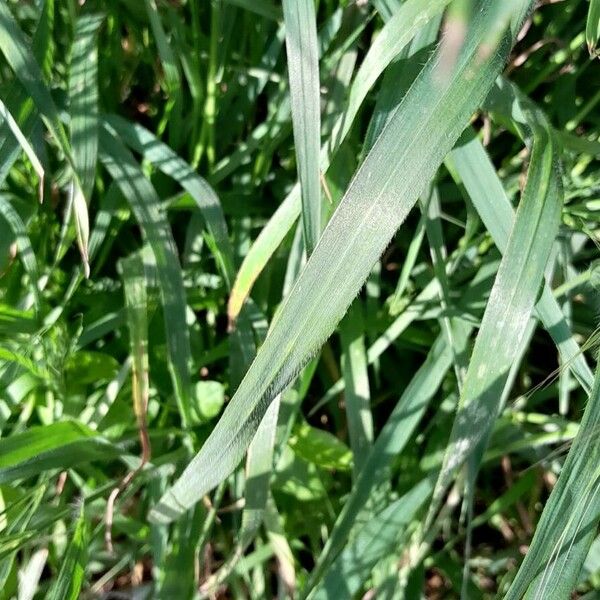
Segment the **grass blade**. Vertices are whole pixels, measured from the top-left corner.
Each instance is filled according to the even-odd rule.
[[[233,252],[223,211],[218,197],[212,187],[202,178],[195,173],[189,165],[172,150],[149,131],[140,125],[128,121],[116,115],[110,115],[105,118],[106,123],[113,127],[127,144],[151,163],[182,186],[192,197],[200,210],[208,231],[212,236],[218,252],[215,257],[228,286],[232,285],[234,273],[234,265]]]
[[[79,516],[75,524],[75,529],[70,541],[58,575],[54,582],[46,597],[50,600],[77,600],[80,596],[80,592],[84,581],[85,573],[85,566],[87,562],[88,544],[88,525],[84,513],[84,507],[82,503],[80,510]]]
[[[65,469],[87,461],[102,458],[118,456],[119,452],[116,447],[82,424],[75,421],[66,421],[45,426],[33,427],[26,431],[0,440],[0,484],[32,476],[51,469]]]
[[[103,21],[103,16],[83,14],[77,21],[75,28],[69,80],[70,114],[71,118],[70,125],[71,142],[74,164],[80,178],[81,189],[84,199],[90,200],[94,184],[96,169],[98,142],[98,41],[97,37],[98,31]]]
[[[502,393],[517,351],[521,346],[544,276],[544,272],[559,227],[563,196],[561,168],[558,158],[556,145],[545,117],[534,107],[523,105],[522,109],[534,134],[527,181],[513,226],[483,318],[467,370],[457,413],[445,454],[428,520],[432,518],[441,497],[458,469],[470,454],[485,446],[496,418]]]
[[[201,450],[151,513],[153,521],[167,522],[176,518],[234,470],[248,446],[265,411],[272,400],[295,376],[331,333],[367,277],[373,265],[464,128],[469,117],[485,97],[503,64],[511,45],[512,36],[506,34],[498,51],[482,57],[479,49],[492,25],[490,11],[482,5],[452,74],[439,81],[439,52],[432,56],[360,168],[278,316],[264,344],[222,417]],[[517,28],[529,5],[523,0],[512,30]],[[436,144],[429,143],[431,139],[441,140]],[[395,155],[396,161],[386,160]]]
[[[160,201],[156,192],[152,185],[144,176],[139,166],[131,154],[114,134],[104,127],[100,131],[100,158],[130,204],[135,215],[143,230],[154,257],[162,300],[169,357],[169,366],[175,394],[184,428],[189,426],[192,395],[190,372],[191,355],[186,318],[186,300],[181,269],[176,246],[168,222],[159,207]]]
[[[30,161],[40,181],[39,184],[39,191],[40,203],[43,199],[44,177],[44,169],[34,150],[21,130],[18,124],[10,113],[4,103],[0,99],[0,116],[2,117],[3,121],[10,130]]]
[[[322,583],[310,596],[311,600],[324,600],[328,598],[351,598],[356,594],[378,561],[396,550],[398,539],[432,492],[434,482],[424,479],[405,494],[367,522],[357,533],[332,565]]]
[[[32,49],[13,17],[7,4],[0,2],[0,49],[23,86],[32,98],[48,129],[63,152],[72,170],[73,180],[71,184],[71,192],[73,199],[74,216],[78,239],[79,247],[86,275],[89,275],[89,265],[87,244],[89,232],[89,219],[86,200],[81,187],[81,183],[66,133],[59,117],[58,111],[51,95],[43,80],[43,76]]]
[[[514,221],[514,211],[491,161],[479,139],[471,131],[467,131],[449,156],[446,162],[452,172],[458,175],[482,220],[500,251],[504,253],[507,247],[510,231]],[[593,382],[593,376],[579,347],[570,330],[562,312],[548,285],[544,283],[543,291],[535,307],[536,313],[556,344],[563,359],[586,391],[590,392]]]
[[[599,478],[598,466],[600,458],[600,448],[597,442],[597,432],[600,425],[600,377],[597,370],[593,388],[577,435],[570,450],[558,480],[545,506],[526,556],[506,596],[507,600],[516,600],[520,598],[565,598],[569,596],[577,583],[577,578],[590,546],[595,536],[600,513]]]
[[[348,104],[345,110],[338,118],[332,129],[330,139],[321,150],[320,167],[323,172],[327,171],[331,159],[346,137],[369,91],[385,69],[398,54],[431,19],[441,12],[449,0],[436,0],[425,4],[420,0],[408,0],[397,14],[384,28],[371,47],[359,69],[350,89]],[[239,270],[229,301],[228,314],[230,321],[235,320],[255,281],[300,214],[301,208],[300,186],[296,185],[261,232],[245,258]]]
[[[39,274],[37,262],[25,225],[20,216],[5,196],[0,193],[0,213],[12,230],[23,266],[29,277],[33,296],[36,308],[39,308],[40,302],[38,286],[39,278]]]
[[[586,40],[590,56],[594,58],[598,56],[598,52],[597,45],[600,38],[600,0],[590,0],[587,19],[586,30]]]
[[[345,385],[345,404],[350,440],[354,458],[353,465],[355,478],[359,474],[372,445],[373,439],[373,420],[371,412],[367,357],[364,340],[364,323],[361,300],[356,300],[351,306],[346,315],[340,324],[340,329],[342,349],[342,369]]]
[[[283,0],[283,8],[285,27],[287,56],[294,137],[302,202],[302,215],[305,245],[308,254],[311,254],[321,234],[323,208],[321,203],[319,162],[320,140],[320,91],[318,49],[314,0]]]

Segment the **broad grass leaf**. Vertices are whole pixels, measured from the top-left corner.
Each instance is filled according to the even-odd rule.
[[[53,469],[66,469],[87,461],[117,457],[120,453],[118,448],[81,423],[74,421],[64,421],[44,426],[32,427],[25,431],[0,440],[0,483],[10,482],[32,476]]]
[[[104,19],[103,15],[91,15],[83,13],[76,21],[69,77],[70,123],[70,132],[73,160],[79,176],[83,198],[89,202],[91,198],[96,170],[98,143],[98,31]]]
[[[470,116],[484,99],[503,64],[512,42],[512,35],[506,34],[498,51],[481,56],[480,48],[493,24],[490,10],[483,4],[474,21],[453,72],[440,77],[440,54],[431,57],[361,166],[280,312],[266,340],[219,422],[200,451],[151,512],[150,519],[159,522],[168,522],[176,518],[232,472],[244,454],[270,402],[296,375],[331,333],[367,277],[372,267],[463,130]],[[512,30],[517,28],[530,3],[523,0]]]
[[[383,29],[369,50],[350,87],[347,107],[334,123],[329,140],[322,146],[320,156],[320,168],[325,174],[334,155],[346,137],[368,93],[384,70],[411,40],[426,24],[443,10],[449,0],[437,0],[425,4],[420,0],[408,0],[395,16]],[[254,283],[277,248],[291,229],[301,211],[300,185],[296,185],[263,229],[246,255],[238,272],[231,294],[228,306],[228,314],[231,321],[235,320]]]

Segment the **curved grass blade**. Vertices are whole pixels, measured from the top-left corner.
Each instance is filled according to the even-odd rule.
[[[186,318],[186,299],[181,268],[176,247],[168,221],[160,209],[160,200],[150,181],[144,177],[140,167],[131,154],[117,137],[105,126],[99,131],[100,158],[130,204],[138,222],[142,228],[155,260],[162,301],[169,358],[169,368],[180,413],[183,427],[187,428],[190,422],[192,399],[190,372],[191,355]]]
[[[321,234],[323,211],[320,190],[319,154],[320,148],[320,97],[319,64],[315,8],[313,0],[283,0],[283,8],[292,115],[293,129],[302,202],[302,216],[305,245],[308,255],[311,254]]]
[[[456,173],[499,250],[504,253],[507,247],[510,231],[514,221],[514,212],[509,199],[490,159],[480,140],[475,136],[472,130],[467,130],[445,162],[452,173]],[[543,291],[535,307],[535,312],[554,341],[562,357],[564,364],[568,365],[586,392],[590,392],[593,382],[593,375],[580,349],[548,284],[544,283]]]
[[[534,107],[524,104],[520,107],[534,133],[527,180],[517,212],[515,220],[482,321],[466,374],[458,409],[444,457],[428,519],[430,523],[444,493],[458,469],[472,453],[482,454],[497,416],[503,389],[518,350],[525,335],[544,277],[544,272],[559,227],[563,196],[561,168],[554,139],[544,115]]]
[[[152,520],[165,523],[176,518],[234,470],[247,448],[265,411],[272,400],[296,375],[332,332],[370,272],[373,265],[464,128],[469,117],[484,99],[503,64],[513,38],[507,34],[496,52],[481,57],[480,47],[492,25],[489,8],[482,5],[451,76],[439,80],[439,52],[432,56],[407,94],[360,168],[280,312],[256,358],[223,415],[201,450],[150,514]],[[529,1],[523,0],[521,14],[515,16],[515,28],[529,7]]]
[[[444,9],[449,0],[436,0],[425,4],[420,0],[408,0],[384,28],[370,48],[350,88],[348,105],[346,109],[338,118],[332,129],[330,140],[321,148],[320,163],[321,171],[326,172],[333,156],[347,135],[361,106],[369,91],[383,71],[398,54],[427,23]],[[254,283],[277,248],[291,229],[301,210],[300,186],[297,184],[284,200],[257,238],[244,259],[238,272],[228,305],[228,314],[230,321],[235,321],[243,303],[248,296]]]
[[[219,251],[215,257],[229,289],[233,281],[234,273],[233,251],[229,237],[227,226],[219,198],[212,187],[202,178],[195,173],[192,168],[169,147],[148,130],[136,123],[130,122],[123,118],[116,115],[105,116],[105,121],[117,131],[121,137],[132,149],[140,154],[157,168],[180,184],[194,199],[202,215],[208,231],[212,236]]]

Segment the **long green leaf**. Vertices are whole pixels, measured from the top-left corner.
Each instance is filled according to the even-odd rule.
[[[283,8],[285,28],[287,56],[294,137],[302,202],[302,215],[305,245],[309,255],[313,251],[321,234],[323,208],[321,203],[319,162],[320,140],[320,92],[318,52],[315,7],[313,0],[283,0]]]
[[[202,178],[195,173],[191,167],[172,150],[149,131],[140,125],[128,121],[116,115],[105,116],[106,121],[114,128],[128,145],[160,170],[180,184],[192,197],[198,206],[206,225],[207,229],[213,237],[218,251],[216,257],[219,267],[229,287],[233,283],[234,269],[233,252],[223,211],[218,197],[212,187]]]
[[[118,456],[119,451],[116,447],[82,424],[75,421],[66,421],[45,426],[33,427],[24,432],[0,440],[0,484],[32,476],[51,469],[65,469],[87,461]]]
[[[97,81],[98,61],[98,31],[103,21],[103,16],[83,14],[77,21],[75,29],[69,79],[70,115],[70,129],[73,158],[80,180],[83,197],[89,201],[92,194],[96,169],[98,142],[98,85]]]
[[[174,519],[232,472],[245,452],[260,420],[274,396],[286,386],[330,334],[370,272],[373,265],[464,128],[467,120],[488,92],[511,46],[511,36],[506,35],[498,51],[482,57],[480,47],[492,25],[489,9],[482,5],[452,73],[440,78],[440,56],[437,52],[428,62],[360,168],[278,316],[264,344],[221,419],[202,448],[173,487],[169,489],[151,513],[152,520],[165,522]],[[523,1],[522,14],[516,15],[513,29],[517,27],[529,4]]]
[[[321,148],[320,165],[321,171],[326,172],[333,156],[346,137],[369,91],[385,69],[410,41],[421,28],[442,11],[449,0],[435,0],[424,4],[421,0],[408,0],[384,28],[371,47],[359,69],[350,89],[347,107],[334,124],[330,140]],[[300,186],[296,185],[282,203],[269,222],[263,229],[246,256],[239,270],[231,295],[228,308],[229,320],[235,320],[256,279],[292,227],[301,212]]]
[[[364,339],[364,319],[362,313],[362,303],[357,299],[349,309],[345,317],[340,324],[340,329],[342,349],[342,368],[345,385],[345,404],[350,440],[354,458],[353,466],[355,477],[360,472],[373,442],[373,418],[371,412],[367,357]]]
[[[456,173],[459,177],[482,220],[499,250],[504,253],[507,247],[510,231],[514,222],[514,210],[490,159],[481,142],[471,130],[467,130],[446,161],[452,173]],[[563,359],[586,391],[590,392],[593,382],[593,375],[588,366],[585,358],[571,332],[562,312],[547,283],[544,283],[543,291],[535,307],[535,312],[555,342]]]
[[[430,509],[429,518],[433,516],[440,499],[458,469],[470,454],[486,445],[498,412],[502,392],[524,336],[543,282],[544,272],[559,227],[563,196],[562,180],[556,145],[544,115],[534,107],[523,105],[522,110],[534,132],[528,176],[513,226],[484,315],[467,370],[457,413],[436,487],[434,501]]]
[[[191,354],[186,319],[186,300],[177,248],[173,239],[168,221],[160,209],[160,201],[154,187],[144,175],[133,157],[118,138],[106,126],[100,129],[100,158],[130,204],[135,215],[142,228],[155,260],[159,285],[161,294],[169,356],[169,366],[175,394],[184,427],[189,426],[192,395],[190,373]]]

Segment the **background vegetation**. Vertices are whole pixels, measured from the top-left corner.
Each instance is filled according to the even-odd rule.
[[[0,0],[0,598],[474,598],[596,598],[600,592],[599,479],[600,384],[595,382],[599,273],[597,228],[600,203],[600,70],[595,56],[600,27],[600,2],[581,0],[381,0],[363,1],[263,0]]]

